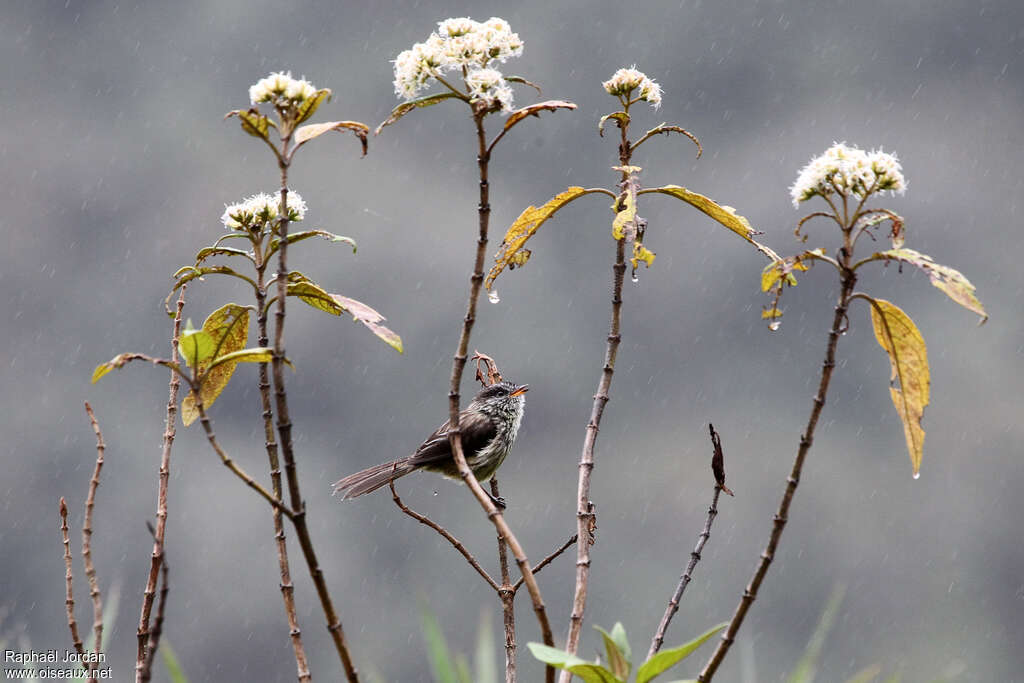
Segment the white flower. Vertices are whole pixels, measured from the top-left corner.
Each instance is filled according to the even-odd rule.
[[[638,96],[640,100],[646,101],[656,108],[660,106],[662,99],[662,90],[660,85],[638,70],[635,65],[630,68],[622,68],[616,71],[612,78],[602,84],[606,92],[614,96],[630,97],[634,90],[639,89]]]
[[[835,143],[820,156],[810,161],[800,172],[796,181],[791,188],[791,196],[794,206],[815,196],[827,197],[835,193],[843,195],[853,195],[863,198],[878,191],[906,192],[906,182],[899,163],[895,155],[876,150],[869,153],[855,147],[850,147],[843,143]]]
[[[493,106],[496,102],[501,104],[503,110],[510,111],[513,98],[513,92],[506,82],[501,72],[495,69],[485,68],[483,69],[476,69],[468,73],[465,80],[473,99],[485,101],[489,106]]]
[[[250,100],[253,105],[266,102],[276,105],[285,106],[302,103],[318,91],[311,83],[304,79],[294,79],[290,72],[273,72],[249,88]]]
[[[258,193],[238,203],[227,205],[221,219],[226,228],[237,230],[260,230],[267,222],[279,217],[280,198],[278,194]],[[307,205],[299,193],[289,190],[287,197],[288,219],[292,221],[302,221],[307,210]]]
[[[464,16],[439,22],[437,32],[431,34],[425,42],[414,44],[412,48],[399,54],[394,61],[394,85],[397,96],[410,100],[428,85],[430,80],[447,72],[468,69],[467,85],[474,97],[498,101],[507,109],[511,103],[511,89],[506,94],[504,80],[484,88],[479,81],[470,84],[468,78],[478,71],[494,71],[487,68],[490,61],[503,62],[522,53],[523,43],[505,20],[495,17],[482,24]]]

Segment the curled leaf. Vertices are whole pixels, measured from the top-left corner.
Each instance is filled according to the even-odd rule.
[[[320,89],[315,94],[308,98],[299,106],[294,124],[296,125],[305,121],[312,116],[323,102],[331,100],[332,92],[328,89]]]
[[[698,138],[692,133],[681,127],[662,123],[662,124],[644,134],[638,141],[632,144],[631,149],[634,150],[641,144],[653,136],[660,134],[676,133],[681,134],[689,138],[697,147],[697,158],[701,158],[703,151],[702,146]]]
[[[586,194],[595,193],[612,194],[605,189],[589,189],[573,186],[560,193],[540,207],[528,206],[513,223],[507,231],[500,247],[495,256],[495,264],[489,272],[485,281],[485,287],[490,290],[497,276],[507,267],[513,264],[520,266],[524,265],[528,257],[518,256],[527,242],[536,232],[542,224],[553,216],[557,211],[570,202]]]
[[[540,86],[522,77],[516,76],[505,76],[505,81],[526,85],[535,89],[538,95],[542,95],[542,91]]]
[[[632,267],[634,271],[638,268],[640,262],[644,263],[647,268],[654,262],[656,254],[647,249],[640,241],[633,242],[633,254],[631,260]]]
[[[369,128],[363,123],[352,121],[332,121],[323,123],[305,125],[297,129],[294,135],[294,139],[297,147],[328,132],[350,130],[358,137],[361,142],[363,157],[367,152]]]
[[[251,108],[248,110],[234,110],[225,115],[225,119],[235,116],[239,118],[241,126],[244,132],[269,142],[269,129],[273,124],[267,116],[263,115],[255,108]]]
[[[209,257],[217,255],[228,256],[242,256],[248,258],[250,261],[254,259],[249,253],[243,250],[233,248],[217,246],[202,248],[196,255],[195,260],[197,265]]]
[[[796,255],[775,260],[768,264],[762,271],[761,287],[763,292],[767,292],[782,279],[790,286],[797,286],[797,281],[793,274],[794,270],[805,271],[809,270],[809,266],[805,262],[824,255],[826,251],[822,248],[806,251]]]
[[[576,104],[570,102],[557,100],[551,100],[543,102],[532,104],[514,111],[510,113],[504,124],[504,130],[507,131],[524,119],[529,116],[538,116],[543,111],[555,111],[559,109],[568,109],[572,110],[577,108]]]
[[[348,237],[334,234],[327,231],[317,229],[313,230],[291,233],[286,238],[288,245],[314,237],[321,237],[331,242],[342,242],[351,246],[353,253],[356,253],[357,246],[354,240]],[[271,240],[266,257],[267,258],[274,254],[280,247],[280,239],[275,237]]]
[[[228,304],[212,312],[204,322],[202,329],[194,334],[198,341],[199,335],[207,336],[213,343],[212,354],[201,353],[197,355],[198,362],[197,373],[200,379],[200,395],[205,410],[210,408],[227,385],[238,361],[222,358],[245,348],[248,335],[249,319],[249,309],[236,304]],[[185,426],[192,424],[199,416],[196,400],[195,392],[191,390],[182,403],[181,416]],[[186,343],[187,336],[183,333],[181,341],[183,357],[188,358]]]
[[[614,120],[620,128],[622,128],[630,123],[630,117],[626,112],[621,111],[617,112],[614,112],[601,117],[599,124],[599,136],[603,137],[605,123],[609,119]]]
[[[941,290],[955,302],[982,317],[979,324],[983,324],[988,318],[986,311],[975,293],[975,287],[962,273],[950,267],[935,263],[931,257],[909,248],[897,248],[874,254],[871,260],[895,260],[913,265],[925,272],[928,276],[932,285]]]
[[[361,322],[379,338],[400,353],[404,352],[403,344],[399,335],[380,323],[387,319],[369,306],[356,300],[337,294],[330,295],[334,302],[351,315],[355,321]]]
[[[617,203],[615,216],[612,226],[612,235],[615,240],[624,240],[631,241],[635,239],[637,234],[636,219],[636,194],[635,185],[630,183],[621,201]]]
[[[449,92],[432,95],[404,102],[395,107],[390,114],[374,131],[374,135],[379,135],[383,128],[396,122],[405,115],[417,108],[422,108],[431,106],[439,103],[447,99],[459,97],[455,93]]]
[[[871,314],[876,339],[889,356],[891,367],[890,389],[892,401],[903,423],[906,441],[915,477],[918,475],[922,458],[925,433],[921,425],[924,411],[929,402],[930,378],[926,345],[920,332],[911,319],[900,309],[889,301],[870,298]]]

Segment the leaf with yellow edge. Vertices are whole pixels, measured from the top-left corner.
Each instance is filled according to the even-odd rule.
[[[200,394],[204,409],[209,409],[227,385],[239,360],[221,360],[222,357],[244,349],[247,341],[249,324],[249,309],[236,304],[228,304],[212,312],[204,322],[201,332],[210,337],[214,344],[214,351],[205,360],[200,359],[198,370],[200,381]],[[182,402],[181,417],[185,426],[192,424],[199,416],[194,390],[190,392]]]
[[[617,207],[622,206],[617,212],[612,225],[612,235],[615,240],[629,239],[635,239],[636,233],[636,215],[637,211],[635,186],[630,183],[621,203]]]
[[[874,254],[872,260],[882,259],[899,261],[908,263],[924,271],[934,286],[942,291],[954,301],[964,307],[981,316],[980,325],[989,318],[983,306],[975,294],[975,287],[962,273],[950,267],[935,263],[931,257],[909,248],[897,248]]]
[[[738,215],[732,207],[720,205],[709,198],[676,185],[668,185],[660,187],[641,190],[638,194],[659,193],[675,197],[693,206],[748,241],[754,243],[753,236],[759,234],[751,225],[745,217]]]
[[[319,89],[312,96],[307,98],[298,108],[295,124],[301,123],[309,119],[316,111],[323,102],[330,100],[332,93],[330,89]]]
[[[260,114],[258,110],[253,107],[248,110],[234,110],[225,115],[225,119],[234,116],[238,116],[243,131],[251,135],[265,140],[269,142],[269,127],[274,125],[267,116]]]
[[[567,101],[553,100],[542,102],[529,105],[511,112],[505,122],[503,130],[507,131],[521,121],[529,116],[538,116],[543,111],[555,111],[559,109],[568,109],[573,110],[577,108],[576,104]]]
[[[584,195],[594,193],[612,194],[604,189],[590,189],[574,186],[560,193],[540,207],[529,206],[523,211],[506,232],[504,239],[495,256],[495,264],[488,273],[485,282],[485,287],[490,290],[495,280],[503,270],[513,264],[520,266],[525,264],[525,258],[517,255],[524,250],[525,244],[536,232],[543,223],[549,219],[560,209],[570,202]]]
[[[309,305],[317,309],[336,316],[340,316],[344,309],[332,298],[332,295],[310,281],[302,281],[287,285],[287,294],[290,296],[295,296]]]
[[[640,262],[644,263],[646,267],[650,267],[654,260],[655,260],[656,254],[647,249],[641,242],[637,241],[633,243],[633,255],[630,260],[634,271],[638,268]]]
[[[403,343],[399,335],[380,323],[387,319],[374,309],[360,301],[337,294],[330,294],[333,301],[352,316],[354,320],[362,323],[375,335],[400,353],[404,353]]]
[[[925,433],[921,426],[924,410],[929,403],[930,377],[926,346],[922,336],[913,321],[899,308],[890,302],[882,299],[870,299],[872,320],[877,341],[888,353],[892,369],[890,383],[891,398],[903,423],[906,441],[915,477],[918,475],[922,458]]]

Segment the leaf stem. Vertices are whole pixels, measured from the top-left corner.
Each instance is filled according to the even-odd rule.
[[[92,557],[91,546],[93,512],[96,492],[100,482],[100,474],[104,461],[105,443],[99,426],[90,404],[86,401],[84,405],[97,440],[96,448],[97,456],[85,503],[85,513],[82,531],[82,555],[85,572],[90,588],[94,617],[93,628],[95,636],[93,650],[97,653],[102,651],[103,620],[102,598]],[[91,673],[99,668],[99,662],[89,662],[86,667]]]

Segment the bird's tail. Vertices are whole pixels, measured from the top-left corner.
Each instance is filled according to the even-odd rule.
[[[342,500],[348,500],[371,492],[415,470],[414,466],[410,464],[408,457],[398,460],[377,465],[348,476],[338,481],[333,484],[334,494],[342,493]]]

